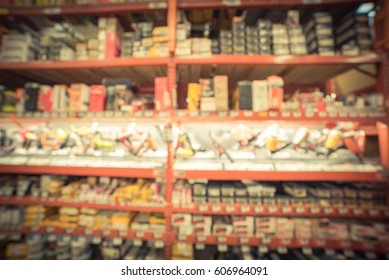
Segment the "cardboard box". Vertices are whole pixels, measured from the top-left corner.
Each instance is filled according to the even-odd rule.
[[[90,88],[90,94],[89,111],[92,112],[100,112],[104,111],[105,107],[105,90],[106,90],[104,85],[91,85]]]
[[[70,111],[75,112],[84,111],[88,111],[89,107],[89,100],[90,96],[89,92],[89,88],[90,87],[85,84],[79,83],[75,83],[71,84],[69,93],[70,95],[69,106],[70,104]]]
[[[53,98],[52,110],[56,112],[63,112],[67,110],[69,103],[69,97],[67,93],[67,86],[65,85],[54,85],[53,90]]]
[[[280,109],[283,102],[284,91],[283,88],[284,82],[282,78],[277,76],[269,76],[267,79],[268,83],[270,100],[270,109],[274,110],[278,110]]]
[[[168,89],[168,78],[166,77],[158,77],[156,78],[155,79],[155,88],[154,105],[154,109],[157,111],[161,111],[168,110],[171,106],[171,102]]]
[[[226,76],[215,76],[213,80],[214,91],[216,103],[216,110],[219,111],[228,111],[228,77]]]
[[[269,94],[268,82],[265,80],[257,80],[252,82],[252,98],[253,108],[252,108],[254,112],[266,111],[269,110],[270,105]]]
[[[201,99],[200,106],[200,110],[205,112],[206,111],[211,112],[215,112],[216,110],[216,102],[215,97],[202,97]]]
[[[252,83],[249,81],[240,81],[238,82],[239,100],[239,109],[242,110],[252,110]]]

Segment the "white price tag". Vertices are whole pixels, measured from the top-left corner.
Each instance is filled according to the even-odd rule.
[[[152,2],[148,4],[150,10],[151,9],[166,9],[168,6],[167,2]]]
[[[250,252],[250,247],[248,246],[241,246],[241,252],[246,253]]]
[[[47,15],[56,15],[61,14],[62,11],[61,8],[57,8],[58,7],[54,8],[47,8],[43,9],[43,13]]]
[[[369,215],[372,216],[377,216],[379,213],[380,212],[376,209],[369,209]]]
[[[253,115],[253,111],[245,110],[243,112],[243,116],[246,117],[252,117]]]
[[[84,234],[87,235],[91,235],[93,233],[93,229],[89,228],[85,228],[84,230]]]
[[[326,243],[326,241],[322,239],[317,239],[316,242],[319,246],[324,246]]]
[[[39,226],[33,226],[30,228],[31,232],[37,232],[39,230]]]
[[[143,241],[139,239],[134,239],[133,242],[134,246],[141,246],[143,243]]]
[[[185,117],[186,115],[186,110],[177,110],[176,113],[177,117]]]
[[[224,236],[219,236],[221,237],[217,237],[218,244],[219,243],[225,243],[227,240],[228,239]]]
[[[104,229],[103,231],[102,229],[102,234],[105,236],[110,235],[110,230],[108,229]]]
[[[354,208],[353,211],[354,215],[362,215],[363,214],[363,210],[359,208]]]
[[[158,239],[162,238],[162,233],[154,233],[153,236],[154,239]]]
[[[202,117],[209,117],[210,113],[207,111],[202,111],[201,114]]]
[[[314,207],[310,209],[311,213],[314,214],[318,214],[320,211],[320,209],[316,207]]]
[[[197,117],[199,114],[199,112],[197,111],[190,111],[190,116],[193,117]]]
[[[198,242],[200,243],[205,242],[206,238],[205,236],[197,236],[197,242]]]
[[[276,111],[270,111],[269,114],[270,117],[278,117],[279,113]]]
[[[278,253],[281,254],[287,254],[288,250],[286,247],[278,247],[277,250]]]
[[[57,236],[55,235],[48,235],[47,241],[48,239],[49,242],[53,242],[57,240]]]
[[[293,117],[298,118],[300,118],[302,116],[301,112],[293,112]]]
[[[215,212],[220,212],[221,210],[221,206],[219,205],[212,205],[212,211]]]
[[[339,214],[344,215],[348,213],[348,209],[346,208],[342,208],[344,207],[338,209]]]
[[[239,116],[239,112],[237,111],[230,111],[230,117],[238,117]]]
[[[258,246],[258,252],[261,253],[268,253],[268,247],[264,246],[260,246],[259,248]]]
[[[302,207],[297,207],[296,209],[296,213],[300,214],[304,213],[304,208]]]
[[[264,211],[264,207],[262,206],[256,206],[254,209],[255,212],[258,213],[263,213]]]
[[[325,249],[325,253],[327,256],[331,256],[335,255],[335,250],[333,249]]]
[[[262,238],[262,243],[265,244],[269,244],[271,241],[271,239],[266,237],[264,238]]]
[[[239,239],[239,240],[241,244],[248,244],[249,242],[249,238],[243,238],[245,237]]]
[[[145,236],[145,233],[142,231],[137,231],[139,232],[135,232],[137,233],[135,234],[137,238],[141,238]]]
[[[66,227],[65,232],[69,234],[74,232],[74,229],[72,228],[67,228]]]
[[[241,0],[224,0],[222,1],[223,5],[230,7],[241,6]]]
[[[155,248],[164,248],[164,241],[160,240],[156,240],[154,244]]]
[[[119,235],[119,236],[123,237],[127,236],[127,230],[122,230],[124,229],[118,231]]]
[[[97,244],[101,244],[102,240],[100,237],[93,237],[92,240],[92,244],[99,245]]]
[[[291,243],[291,239],[287,238],[284,238],[282,241],[283,244],[289,245]]]
[[[344,255],[347,257],[351,258],[355,256],[354,252],[350,250],[344,250]]]
[[[283,112],[282,113],[282,117],[287,118],[289,118],[291,115],[291,113],[287,111]]]
[[[229,247],[225,244],[219,244],[221,245],[217,245],[219,246],[217,247],[219,252],[226,252],[228,248]]]
[[[246,213],[250,211],[250,207],[245,205],[246,206],[241,206],[241,211],[242,213]]]
[[[21,238],[21,234],[11,234],[9,238],[13,241],[19,241]]]
[[[308,255],[312,255],[313,253],[312,248],[306,248],[306,247],[302,249],[303,254]]]
[[[302,239],[301,238],[300,243],[305,246],[309,244],[309,240],[307,239]]]
[[[114,238],[112,241],[113,245],[118,246],[119,246],[123,243],[123,239],[119,238]]]
[[[291,213],[291,207],[287,206],[283,206],[285,207],[282,207],[282,212],[286,214],[289,213]]]
[[[208,210],[208,206],[206,205],[200,205],[199,207],[199,211],[204,212]]]
[[[205,244],[203,243],[196,243],[195,246],[196,250],[204,250],[205,248]]]
[[[334,210],[333,212],[333,208],[327,207],[325,208],[324,209],[324,213],[328,215],[331,214],[333,214]]]
[[[51,226],[47,226],[49,227],[46,227],[46,232],[48,233],[50,233],[54,232],[55,228]]]
[[[277,211],[277,207],[273,206],[271,206],[268,208],[268,212],[271,213],[275,213]]]
[[[227,117],[227,112],[226,111],[222,111],[217,113],[218,117]]]
[[[327,112],[319,112],[318,115],[320,118],[324,118],[327,117]]]
[[[302,0],[300,1],[304,4],[320,4],[322,0]]]
[[[226,212],[230,213],[235,211],[235,206],[233,205],[227,205],[225,208]]]

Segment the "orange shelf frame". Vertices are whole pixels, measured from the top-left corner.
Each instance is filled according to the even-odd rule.
[[[175,170],[174,178],[181,179],[187,179],[206,178],[210,180],[241,180],[243,179],[265,181],[338,181],[361,182],[388,182],[388,179],[381,172],[329,172],[321,171],[323,172],[309,171],[244,171],[222,170]]]
[[[84,201],[65,201],[59,198],[49,198],[45,199],[40,197],[39,198],[27,197],[20,198],[16,197],[6,197],[2,196],[0,199],[0,205],[18,206],[23,205],[41,205],[49,207],[71,207],[80,208],[84,207],[102,210],[130,211],[143,212],[154,212],[163,213],[165,208],[164,204],[160,206],[156,206],[149,204],[141,205],[137,204],[125,203],[119,203],[115,202],[111,203],[99,203]]]
[[[155,178],[158,172],[154,169],[120,168],[91,167],[82,167],[60,166],[40,166],[18,165],[0,165],[0,174],[50,174],[57,175],[80,176],[103,176],[116,177],[139,178]]]
[[[200,57],[176,57],[175,61],[177,65],[255,65],[277,65],[290,66],[313,65],[358,65],[363,64],[378,63],[382,61],[382,58],[376,54],[372,54],[352,56],[335,55],[335,56],[305,55],[298,56],[294,55],[279,56],[275,55],[224,55],[216,55]]]

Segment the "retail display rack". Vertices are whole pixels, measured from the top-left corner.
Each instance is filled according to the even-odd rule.
[[[388,208],[340,207],[304,207],[258,206],[242,204],[195,204],[185,207],[172,204],[171,200],[175,180],[203,178],[211,180],[308,181],[389,182],[389,178],[386,171],[389,167],[389,116],[388,112],[389,92],[389,60],[386,52],[372,54],[349,56],[342,55],[330,56],[309,55],[295,56],[255,55],[214,55],[207,57],[175,57],[177,11],[208,8],[217,9],[295,7],[300,8],[334,5],[354,5],[366,2],[361,0],[325,0],[317,1],[283,0],[276,1],[262,0],[210,0],[206,1],[184,0],[164,1],[143,1],[120,4],[105,4],[93,6],[35,7],[20,7],[0,5],[0,17],[10,16],[20,18],[31,16],[48,17],[94,15],[120,15],[126,13],[163,11],[167,13],[169,32],[168,44],[170,56],[162,58],[116,58],[107,60],[42,62],[0,62],[0,83],[6,84],[8,80],[23,82],[29,80],[45,83],[70,83],[76,80],[87,84],[98,83],[106,76],[114,77],[119,72],[121,76],[138,77],[145,84],[151,84],[156,76],[164,75],[168,77],[168,88],[171,101],[176,94],[178,100],[183,93],[180,84],[185,84],[203,74],[212,71],[233,76],[234,68],[238,68],[244,76],[259,68],[269,73],[284,73],[288,82],[299,83],[302,76],[306,84],[326,84],[328,80],[339,74],[366,64],[377,65],[377,91],[385,94],[386,106],[384,115],[377,115],[345,113],[323,113],[308,115],[281,113],[257,113],[250,111],[234,111],[214,113],[195,113],[179,109],[172,105],[162,112],[145,112],[132,116],[112,116],[87,113],[80,118],[57,114],[32,114],[25,116],[15,116],[0,120],[1,125],[22,125],[26,123],[48,123],[52,122],[89,123],[94,120],[109,122],[115,121],[144,123],[157,122],[165,126],[164,138],[166,145],[167,157],[161,166],[148,168],[107,166],[103,167],[87,166],[82,162],[72,166],[71,162],[64,166],[46,165],[40,161],[26,163],[26,158],[1,158],[0,174],[53,174],[73,176],[103,176],[137,178],[155,178],[165,185],[165,204],[158,206],[138,206],[119,204],[105,204],[63,201],[57,199],[11,198],[0,197],[0,205],[41,205],[59,207],[88,207],[98,209],[164,213],[166,220],[166,232],[162,235],[139,231],[97,231],[91,232],[78,228],[69,231],[52,227],[38,227],[24,228],[20,231],[1,232],[8,234],[39,233],[53,235],[65,234],[100,238],[104,237],[164,241],[165,259],[171,259],[173,242],[237,245],[241,246],[300,247],[387,251],[389,247],[355,242],[330,240],[286,240],[272,239],[207,236],[180,236],[172,229],[171,218],[173,213],[183,213],[217,215],[233,215],[279,217],[295,217],[364,218],[389,219]],[[244,122],[254,124],[274,120],[287,124],[308,125],[321,125],[340,121],[359,122],[369,136],[378,136],[381,170],[364,172],[346,171],[278,171],[183,169],[176,163],[172,141],[172,125],[177,123],[200,124],[211,122],[221,126],[235,122]]]

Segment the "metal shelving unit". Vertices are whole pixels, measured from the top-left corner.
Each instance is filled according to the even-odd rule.
[[[139,1],[139,3],[109,4],[92,6],[36,7],[24,7],[0,6],[0,16],[26,17],[31,16],[51,17],[68,16],[95,15],[101,16],[137,12],[167,11],[170,56],[161,58],[118,58],[107,60],[50,62],[0,63],[0,83],[5,81],[16,74],[19,83],[29,80],[50,84],[78,82],[97,83],[107,75],[114,76],[117,71],[127,76],[138,78],[141,83],[152,83],[154,77],[162,73],[168,77],[171,101],[177,88],[176,84],[182,70],[193,69],[205,66],[209,68],[221,66],[243,67],[253,72],[257,66],[276,73],[285,71],[292,76],[287,80],[292,81],[306,72],[313,76],[304,82],[313,83],[327,79],[363,64],[376,64],[379,73],[377,88],[385,93],[389,101],[389,84],[383,81],[389,76],[388,57],[381,54],[353,56],[319,56],[313,55],[297,56],[249,55],[215,55],[207,57],[175,57],[177,10],[204,9],[208,8],[223,9],[236,8],[307,7],[329,5],[358,5],[367,0],[322,0],[319,4],[309,3],[299,0],[281,0],[277,1],[263,0],[169,0],[167,1]],[[88,237],[101,237],[149,240],[163,240],[165,248],[165,258],[171,258],[171,248],[174,241],[197,243],[230,245],[301,247],[365,250],[389,252],[389,245],[333,240],[289,240],[209,236],[205,237],[188,236],[184,238],[174,235],[171,225],[171,213],[183,213],[221,215],[230,215],[295,216],[363,219],[367,218],[388,219],[389,215],[388,209],[384,208],[371,209],[356,207],[345,208],[323,207],[275,207],[247,205],[193,205],[186,207],[171,205],[171,196],[175,179],[204,178],[218,180],[239,180],[243,178],[257,180],[335,181],[370,182],[389,182],[387,175],[380,172],[326,172],[244,171],[174,170],[174,151],[170,141],[166,142],[168,153],[166,164],[162,173],[155,169],[86,167],[70,166],[61,167],[45,166],[0,165],[0,174],[52,174],[86,176],[138,177],[147,178],[163,177],[165,181],[166,205],[162,206],[106,205],[92,203],[26,198],[20,199],[13,197],[8,199],[0,198],[0,205],[43,205],[57,207],[65,206],[130,211],[162,212],[166,218],[166,232],[163,236],[150,232],[131,231],[121,232],[111,230],[87,232],[83,228],[69,229],[46,227],[22,228],[18,230],[1,231],[8,234],[33,233],[56,235],[65,234]],[[274,120],[278,121],[323,124],[330,122],[345,121],[360,122],[365,128],[368,135],[378,135],[382,165],[389,169],[389,129],[385,123],[389,123],[389,117],[387,113],[383,116],[365,114],[355,115],[341,113],[335,114],[290,115],[267,113],[256,113],[243,111],[194,115],[171,107],[167,111],[159,113],[154,112],[144,117],[151,118],[162,118],[171,125],[175,122],[202,122],[206,119],[222,123],[233,121],[257,122]],[[46,121],[51,118],[58,120],[56,116],[30,116],[26,118],[14,117],[12,121],[23,122]],[[102,118],[97,115],[85,115],[86,119],[76,117],[71,120],[80,122]],[[142,116],[130,116],[131,121],[140,121]],[[68,115],[61,120],[70,120]],[[126,121],[126,117],[121,117],[121,121]]]

